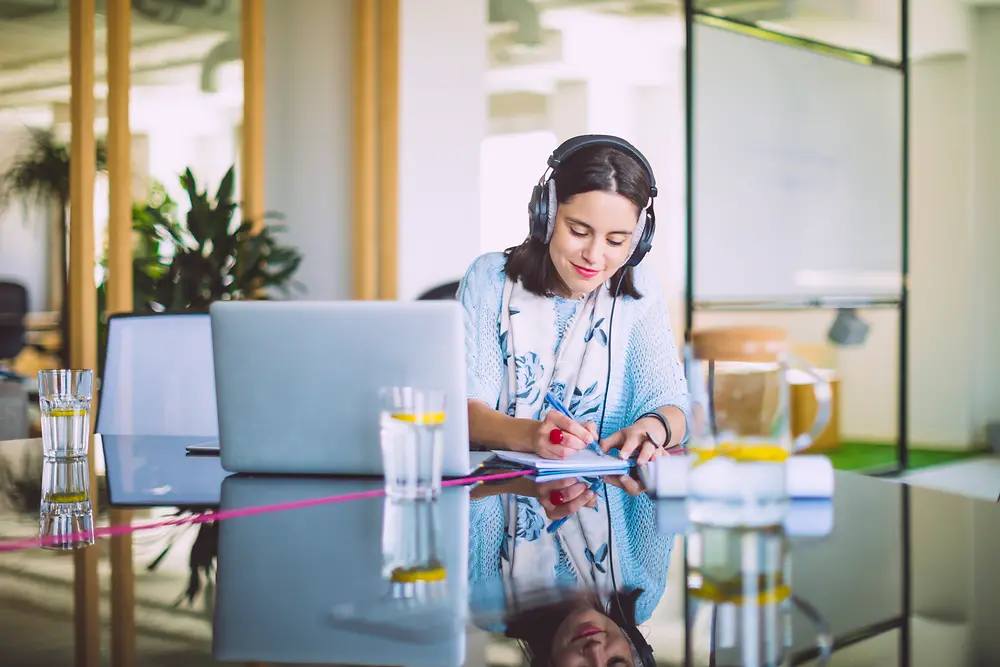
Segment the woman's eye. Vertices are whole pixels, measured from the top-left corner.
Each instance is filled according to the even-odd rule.
[[[570,227],[570,231],[573,236],[580,237],[584,237],[587,235],[586,232],[584,232],[571,228]]]
[[[609,245],[613,246],[614,247],[619,247],[623,245],[624,241],[617,241],[609,239],[607,241]]]

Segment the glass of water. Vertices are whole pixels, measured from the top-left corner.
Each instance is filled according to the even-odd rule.
[[[87,456],[90,434],[90,413],[93,385],[93,370],[43,370],[38,372],[39,396],[44,457],[49,458],[68,458]]]
[[[688,480],[688,509],[691,520],[698,523],[731,526],[757,527],[778,525],[783,521],[789,503],[786,476],[788,458],[811,445],[830,421],[831,386],[809,366],[791,354],[790,345],[784,330],[759,327],[729,327],[695,331],[689,344],[685,346],[685,368],[691,396],[691,415],[688,447],[695,456]],[[789,374],[794,366],[814,379],[813,389],[818,409],[810,431],[794,438],[790,426]]]
[[[440,492],[443,454],[443,427],[445,423],[445,395],[442,391],[420,389],[411,387],[391,387],[381,389],[380,438],[387,495],[392,498],[413,499],[435,499]]]
[[[52,541],[43,544],[43,548],[58,550],[73,550],[87,547],[94,543],[94,526],[90,490],[88,457],[58,458],[45,458],[43,464],[41,499],[39,521],[39,538]]]
[[[394,595],[406,597],[426,592],[436,584],[447,580],[445,567],[438,557],[438,542],[439,538],[437,505],[434,501],[386,498],[383,507],[382,549],[383,553],[383,577],[393,583]]]

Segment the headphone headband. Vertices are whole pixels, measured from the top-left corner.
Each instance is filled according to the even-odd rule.
[[[637,150],[634,146],[622,138],[613,135],[591,134],[573,137],[565,141],[552,152],[547,161],[548,166],[554,171],[567,159],[577,151],[588,146],[600,144],[613,146],[618,148],[640,162],[647,174],[650,182],[650,197],[654,199],[657,195],[657,189],[652,168],[643,154]]]

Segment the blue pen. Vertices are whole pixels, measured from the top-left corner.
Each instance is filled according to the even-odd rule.
[[[565,516],[551,523],[546,529],[549,534],[553,533],[557,530],[568,520],[569,516]],[[596,493],[602,484],[602,480],[598,478],[590,482],[589,490]],[[584,478],[584,481],[590,481],[590,478]],[[595,505],[595,512],[598,509]]]
[[[555,395],[550,392],[546,394],[546,401],[556,410],[568,418],[572,420],[574,419],[567,409]],[[600,448],[595,440],[588,444],[588,448],[596,454],[603,457],[605,454]]]

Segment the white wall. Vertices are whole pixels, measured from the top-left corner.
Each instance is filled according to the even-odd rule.
[[[353,48],[352,0],[267,0],[265,7],[265,201],[266,209],[284,214],[288,228],[281,241],[297,247],[304,257],[296,278],[309,290],[297,298],[314,299],[348,299],[351,294],[351,237],[352,148],[351,131]]]
[[[972,137],[974,174],[973,227],[971,270],[973,323],[972,358],[973,380],[969,398],[973,421],[978,437],[985,423],[1000,421],[1000,345],[997,341],[1000,328],[1000,263],[996,260],[1000,254],[1000,130],[1000,35],[1000,6],[975,8],[973,15],[971,44],[972,86]]]
[[[972,372],[976,362],[973,350],[973,313],[972,283],[974,247],[972,209],[971,112],[969,59],[962,55],[944,56],[920,62],[912,67],[910,247],[911,251],[910,376],[910,424],[913,441],[965,446],[974,439],[970,397]]]
[[[32,311],[44,310],[47,306],[47,264],[49,227],[53,225],[46,209],[34,206],[34,202],[28,202],[27,211],[23,201],[12,199],[0,213],[0,280],[9,280],[22,283],[28,291],[29,307]],[[5,173],[13,162],[29,144],[30,136],[23,126],[12,119],[5,117],[0,120],[0,173]],[[53,217],[58,206],[52,209]]]
[[[486,134],[486,1],[461,0],[403,0],[400,4],[399,102],[398,297],[407,300],[438,284],[459,279],[480,251],[479,200],[480,146]]]

